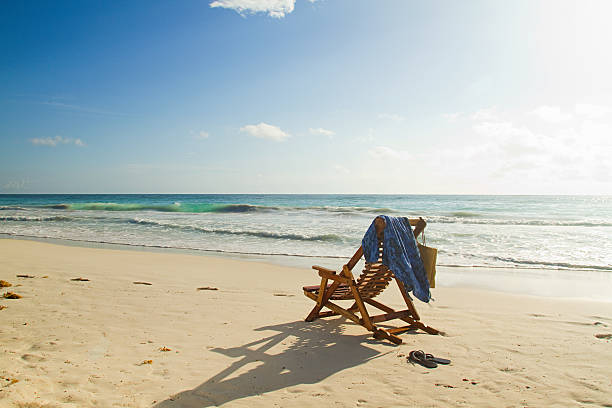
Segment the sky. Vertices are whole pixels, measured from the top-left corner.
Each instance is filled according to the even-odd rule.
[[[612,23],[612,1],[561,1],[255,0],[114,1],[90,2],[68,1],[1,2],[0,7],[0,193],[359,193],[386,194],[612,194]]]

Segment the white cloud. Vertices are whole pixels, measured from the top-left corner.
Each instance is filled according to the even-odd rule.
[[[488,108],[484,108],[477,111],[470,116],[471,119],[477,121],[489,121],[497,119],[498,116],[495,107],[492,107]]]
[[[577,115],[583,115],[591,119],[599,118],[603,116],[612,112],[612,107],[598,105],[586,104],[575,104],[575,111]]]
[[[272,140],[280,142],[285,140],[291,136],[283,131],[278,127],[261,122],[256,125],[247,125],[239,129],[241,132],[245,132],[254,137],[265,139]]]
[[[210,3],[210,8],[222,7],[220,8],[232,9],[242,15],[252,13],[267,13],[270,17],[279,18],[283,18],[287,14],[293,12],[296,0],[215,0]],[[312,3],[317,0],[308,0]]]
[[[532,111],[531,114],[535,115],[541,119],[547,122],[554,123],[558,123],[570,119],[573,115],[562,113],[560,107],[556,106],[540,106]]]
[[[205,139],[209,138],[209,133],[205,131],[199,131],[195,136],[196,139]]]
[[[397,114],[389,113],[380,113],[377,115],[379,119],[391,120],[393,121],[400,122],[405,120],[405,117],[402,116]]]
[[[485,172],[496,178],[503,178],[520,183],[530,180],[544,188],[550,185],[567,186],[571,183],[606,183],[610,185],[612,170],[612,163],[608,164],[606,152],[612,151],[612,141],[609,137],[612,131],[612,125],[585,120],[577,129],[560,127],[548,130],[547,134],[538,133],[525,126],[517,126],[510,122],[482,122],[473,126],[474,132],[484,138],[479,145],[472,145],[469,149],[449,151],[448,155],[454,157],[462,156],[462,163],[470,163],[481,172]],[[574,188],[581,188],[579,184],[574,184]]]
[[[361,143],[369,143],[374,141],[375,140],[374,133],[374,129],[370,128],[368,129],[368,133],[367,135],[358,137],[356,140]]]
[[[483,122],[473,126],[473,128],[476,133],[486,137],[499,152],[510,157],[526,156],[545,152],[549,146],[549,142],[546,137],[535,133],[526,127],[517,127],[509,122]]]
[[[49,137],[41,138],[36,138],[30,139],[30,143],[37,145],[50,146],[54,147],[58,145],[65,144],[73,144],[80,147],[85,146],[84,142],[78,138],[75,139],[71,138],[65,138],[58,135],[53,138]]]
[[[412,157],[409,152],[400,150],[396,150],[386,146],[378,146],[368,151],[369,155],[374,159],[379,160],[408,160]]]
[[[337,173],[348,174],[350,173],[350,170],[342,165],[337,164],[333,166],[334,169]]]
[[[325,136],[332,137],[335,135],[335,132],[322,128],[309,128],[309,132],[314,135],[321,135]]]
[[[460,120],[453,125],[455,129],[444,143],[418,148],[410,149],[414,158],[404,163],[414,165],[414,170],[425,172],[430,180],[437,180],[430,185],[443,186],[449,192],[482,192],[512,194],[612,194],[612,161],[607,157],[612,150],[612,112],[605,114],[606,108],[588,106],[576,106],[576,111],[559,109],[558,113],[574,115],[571,119],[554,123],[545,123],[533,114],[533,109],[509,111],[499,108],[496,113],[490,109],[478,112],[477,118],[496,116],[492,119],[475,121],[470,123]],[[400,167],[400,163],[391,163],[391,168]],[[462,117],[473,117],[471,112]],[[599,118],[592,119],[593,114]]]
[[[457,112],[455,113],[446,113],[442,114],[442,117],[448,121],[451,122],[455,122],[462,114],[461,112]]]

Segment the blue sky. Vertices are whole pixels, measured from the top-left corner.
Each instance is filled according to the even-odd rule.
[[[0,14],[0,193],[412,193],[507,194],[612,194],[612,52],[612,30],[607,20],[612,10],[611,2],[533,1],[499,2],[490,1],[238,0],[73,2],[3,2]]]

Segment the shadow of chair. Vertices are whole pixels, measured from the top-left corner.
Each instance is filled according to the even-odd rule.
[[[337,372],[358,365],[385,354],[368,346],[375,343],[378,347],[385,346],[364,336],[353,336],[343,335],[345,322],[342,318],[322,322],[308,323],[299,321],[257,328],[255,331],[273,331],[277,333],[237,347],[227,348],[215,348],[210,350],[238,360],[231,363],[227,368],[212,376],[196,388],[181,392],[155,405],[156,408],[183,407],[203,407],[220,405],[227,402],[296,385],[316,383]]]

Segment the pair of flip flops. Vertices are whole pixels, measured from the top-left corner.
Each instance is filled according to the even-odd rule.
[[[408,359],[413,362],[421,365],[428,368],[435,368],[438,364],[442,364],[446,365],[451,363],[451,361],[447,359],[442,358],[433,356],[432,354],[428,354],[421,350],[414,350],[409,353]]]

